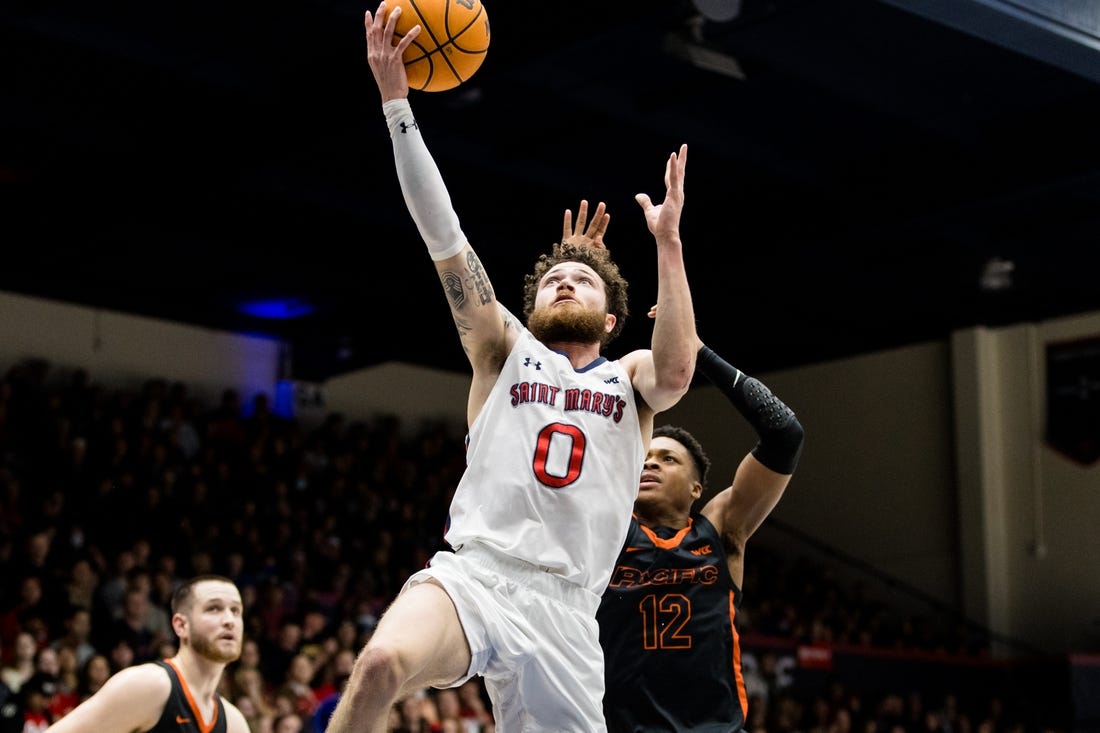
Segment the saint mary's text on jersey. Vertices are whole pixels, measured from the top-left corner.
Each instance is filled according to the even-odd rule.
[[[617,423],[621,421],[627,404],[623,398],[616,394],[576,388],[561,389],[561,387],[540,382],[530,382],[524,381],[512,385],[510,389],[512,407],[516,407],[525,404],[542,404],[561,408],[566,412],[581,411],[608,417]],[[558,401],[563,395],[565,404],[559,405]]]

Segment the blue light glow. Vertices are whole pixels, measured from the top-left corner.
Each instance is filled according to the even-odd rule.
[[[239,312],[247,315],[274,320],[288,320],[308,315],[314,312],[315,308],[311,303],[295,298],[277,299],[258,300],[241,303],[238,307]]]

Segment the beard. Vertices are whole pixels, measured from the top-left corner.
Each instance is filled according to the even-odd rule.
[[[235,645],[233,651],[228,651],[219,643],[220,639],[212,639],[203,637],[191,636],[190,645],[193,651],[199,656],[214,662],[225,664],[235,661],[240,657],[242,649],[242,642],[238,641]]]
[[[528,320],[528,328],[537,339],[544,343],[575,342],[587,343],[598,342],[603,344],[607,336],[605,328],[606,313],[580,307],[566,307],[562,308],[540,307],[533,311]]]

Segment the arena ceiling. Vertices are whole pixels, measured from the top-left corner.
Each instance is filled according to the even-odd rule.
[[[683,141],[690,145],[683,233],[701,334],[745,369],[765,372],[948,336],[952,329],[980,324],[997,326],[1100,309],[1100,20],[1087,3],[883,0],[803,0],[594,3],[581,6],[485,0],[494,36],[482,69],[459,90],[413,94],[412,102],[463,223],[503,302],[518,311],[523,273],[560,233],[561,212],[584,198],[610,204],[609,245],[630,281],[634,314],[613,353],[647,344],[650,329],[644,314],[655,295],[654,252],[633,194],[661,195],[664,159]],[[294,377],[311,380],[394,359],[457,371],[468,370],[438,283],[399,194],[376,90],[365,60],[361,4],[324,0],[298,2],[41,3],[13,0],[0,6],[0,140],[0,289],[222,329],[271,335],[292,343]],[[240,312],[241,302],[267,298],[310,313],[273,321]]]

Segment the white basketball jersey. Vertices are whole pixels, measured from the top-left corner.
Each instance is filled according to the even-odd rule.
[[[584,370],[575,370],[567,357],[546,347],[524,328],[468,435],[467,465],[451,505],[446,540],[454,548],[475,540],[555,573],[600,595],[605,589],[630,520],[645,454],[633,390],[623,366],[602,357]]]

